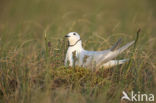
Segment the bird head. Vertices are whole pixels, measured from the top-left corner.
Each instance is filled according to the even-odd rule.
[[[71,32],[66,35],[65,34],[66,39],[67,37],[70,45],[74,45],[76,43],[80,40],[80,35],[78,33],[74,32]]]

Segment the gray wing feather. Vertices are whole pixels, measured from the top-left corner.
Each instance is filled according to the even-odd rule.
[[[110,50],[113,51],[117,49],[118,48],[122,41],[121,37],[112,47]]]
[[[113,51],[111,51],[106,55],[102,56],[98,63],[97,62],[97,67],[98,67],[104,63],[109,62],[107,61],[111,60],[116,57],[125,50],[132,45],[135,41],[133,41],[129,43],[122,47],[117,50]]]
[[[110,60],[111,60],[116,57],[125,50],[129,47],[135,42],[133,41],[116,50],[116,47],[120,44],[121,40],[119,39],[117,43],[111,48],[113,49],[110,49],[102,51],[86,51],[82,52],[85,54],[82,54],[88,56],[86,63],[82,64],[86,67],[90,67],[93,62],[97,63],[96,64],[97,69],[98,68],[103,64],[109,61]]]

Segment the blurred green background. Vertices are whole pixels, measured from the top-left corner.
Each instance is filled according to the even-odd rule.
[[[104,103],[115,103],[120,102],[121,94],[123,90],[129,91],[134,90],[149,93],[155,93],[155,83],[156,79],[155,75],[156,71],[156,20],[156,0],[86,0],[1,0],[0,3],[0,102],[11,103],[36,103],[36,101],[42,103],[54,102],[55,103],[70,102],[93,103],[97,102]],[[123,66],[115,67],[115,71],[109,70],[104,75],[104,77],[100,75],[93,75],[92,73],[88,72],[81,68],[76,72],[71,69],[62,69],[65,50],[64,46],[66,43],[63,36],[72,31],[78,32],[81,36],[84,48],[90,50],[100,50],[107,49],[113,45],[120,37],[123,39],[123,44],[124,44],[135,39],[138,28],[141,28],[140,36],[137,45],[137,47],[132,57],[133,61],[132,65],[129,70]],[[46,58],[45,32],[47,35],[47,41],[53,46],[49,50]],[[129,58],[132,52],[131,49],[119,57],[122,58]],[[58,85],[65,88],[58,89],[55,85]],[[39,98],[44,99],[41,102]],[[80,83],[87,85],[86,87]],[[63,81],[57,81],[63,79]]]
[[[149,35],[147,39],[151,38],[155,36],[156,18],[156,8],[154,4],[156,4],[154,0],[143,0],[139,1],[133,0],[130,1],[126,0],[121,0],[117,1],[113,0],[109,1],[105,0],[92,1],[86,0],[68,0],[64,1],[60,0],[14,0],[16,1],[8,0],[1,0],[0,9],[0,25],[1,41],[6,44],[9,38],[16,38],[13,43],[7,45],[16,45],[16,41],[20,43],[24,40],[32,39],[37,40],[40,45],[40,41],[44,35],[44,31],[47,31],[48,38],[54,41],[62,37],[69,32],[74,31],[78,32],[82,37],[85,40],[89,38],[96,38],[92,36],[95,34],[101,35],[108,40],[109,35],[114,35],[117,33],[122,33],[127,35],[135,35],[136,30],[140,27],[145,35],[141,36]],[[132,39],[131,37],[126,39]],[[122,35],[117,35],[120,36]]]

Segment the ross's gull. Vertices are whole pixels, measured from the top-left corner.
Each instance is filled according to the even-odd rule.
[[[122,64],[128,61],[128,59],[118,60],[112,60],[129,47],[135,42],[133,41],[128,43],[122,47],[118,49],[118,47],[121,41],[121,39],[119,39],[115,45],[111,48],[106,50],[100,51],[88,51],[84,49],[83,50],[82,44],[82,40],[81,42],[80,35],[78,33],[74,32],[70,32],[64,37],[68,38],[69,46],[66,55],[64,64],[66,65],[64,66],[74,66],[74,65],[87,68],[101,68],[101,67],[105,68],[109,68],[117,65]]]

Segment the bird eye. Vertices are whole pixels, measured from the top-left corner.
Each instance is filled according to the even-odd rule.
[[[73,33],[73,35],[76,35],[76,33]]]

